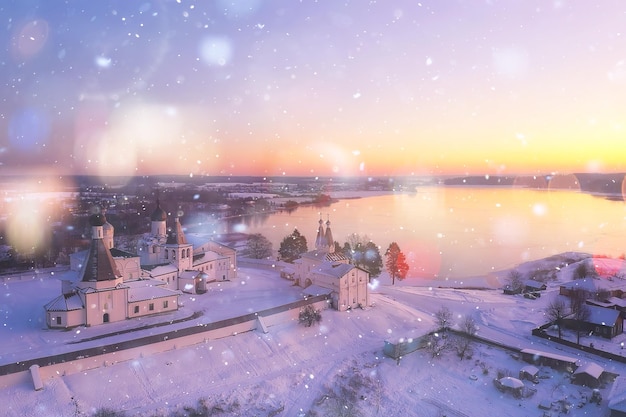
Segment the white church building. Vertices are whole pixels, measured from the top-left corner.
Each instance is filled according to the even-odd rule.
[[[88,250],[76,253],[70,257],[71,267],[76,273],[74,279],[62,280],[62,294],[45,305],[46,323],[50,328],[66,328],[84,325],[89,326],[178,310],[178,298],[181,292],[197,294],[206,292],[208,282],[235,279],[237,271],[235,250],[212,241],[202,243],[195,247],[187,241],[178,218],[174,218],[174,225],[167,230],[167,215],[157,202],[157,206],[151,217],[151,232],[145,235],[140,242],[137,255],[114,248],[114,229],[103,214],[95,214],[90,217],[92,239]]]
[[[294,262],[295,266],[294,278],[297,283],[302,286],[312,295],[326,293],[330,295],[333,308],[342,311],[355,308],[363,308],[370,305],[369,294],[369,272],[365,270],[350,264],[348,259],[345,255],[336,252],[329,219],[324,230],[324,220],[320,219],[314,250],[304,253]]]

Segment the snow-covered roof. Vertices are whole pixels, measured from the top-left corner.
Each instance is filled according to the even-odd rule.
[[[155,277],[167,274],[170,274],[178,271],[177,267],[173,265],[168,263],[168,264],[153,265],[147,266],[142,266],[142,269],[148,271],[151,276]]]
[[[599,290],[606,289],[616,289],[626,287],[626,283],[621,280],[611,280],[604,278],[584,278],[567,282],[561,285],[561,287],[572,290],[581,289],[590,292],[595,292]]]
[[[559,360],[563,362],[576,363],[579,361],[574,358],[566,356],[538,350],[525,348],[527,349],[521,349],[521,353],[535,356],[540,357],[549,358]]]
[[[524,383],[520,380],[516,378],[508,376],[499,379],[499,383],[503,386],[515,389],[523,388],[524,387]]]
[[[608,301],[621,308],[622,308],[626,307],[626,299],[624,299],[616,297],[612,297],[608,299]]]
[[[337,278],[341,278],[356,267],[350,264],[340,263],[335,263],[323,262],[315,271],[315,272]]]
[[[626,413],[626,376],[618,376],[615,380],[609,394],[608,399],[609,400],[608,405],[609,409],[616,411],[620,411]]]
[[[181,280],[188,279],[195,279],[198,275],[203,274],[203,273],[199,271],[185,270],[179,275],[179,279],[183,279]]]
[[[225,258],[225,257],[215,252],[209,251],[193,255],[193,262],[194,266],[219,259],[221,259]]]
[[[607,326],[614,326],[621,313],[617,310],[589,305],[587,307],[589,311],[589,317],[586,321],[589,323]]]
[[[520,371],[521,372],[534,376],[538,374],[539,370],[538,368],[532,365],[527,365],[523,367],[522,367]]]
[[[305,258],[312,259],[319,261],[336,262],[347,262],[347,258],[344,254],[334,252],[330,253],[326,251],[322,250],[312,250],[301,254],[301,258]]]
[[[614,306],[615,306],[615,304],[611,302],[604,302],[596,300],[588,299],[587,301],[586,299],[586,304],[590,305],[595,306],[606,308],[610,308]]]
[[[125,281],[123,284],[129,288],[138,288],[154,286],[163,286],[167,285],[162,281],[157,279],[153,279],[147,278],[149,279],[140,279]]]
[[[181,294],[177,291],[173,290],[167,288],[162,285],[138,285],[138,286],[129,288],[128,293],[128,302],[135,302],[175,296]]]
[[[524,282],[525,286],[537,289],[541,289],[545,287],[547,285],[544,283],[536,280],[530,279],[529,279]]]
[[[315,285],[311,285],[303,289],[302,293],[308,296],[327,295],[329,294],[333,291],[330,289]]]
[[[580,289],[591,292],[596,292],[596,284],[592,278],[585,278],[577,280],[567,282],[561,285],[561,287],[572,290]]]
[[[587,362],[575,370],[574,375],[585,374],[589,375],[598,380],[604,371],[604,368],[594,362]]]
[[[82,309],[84,307],[81,297],[76,293],[72,293],[70,294],[63,294],[57,297],[45,305],[44,308],[47,311],[69,311]]]

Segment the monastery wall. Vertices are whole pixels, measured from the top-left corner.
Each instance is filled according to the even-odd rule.
[[[304,300],[290,304],[290,308],[286,309],[282,306],[256,313],[227,320],[232,324],[180,337],[170,339],[165,335],[162,341],[88,357],[78,357],[73,360],[47,365],[40,364],[39,373],[45,389],[45,381],[51,379],[112,365],[118,363],[136,359],[149,355],[153,355],[191,346],[259,329],[265,332],[267,327],[290,322],[298,319],[300,308],[305,305],[312,305],[317,309],[323,310],[329,307],[329,300],[322,300],[318,296],[309,301]],[[0,389],[19,384],[30,384],[34,387],[30,369],[29,369],[0,376]],[[262,316],[262,323],[259,322],[258,316]]]

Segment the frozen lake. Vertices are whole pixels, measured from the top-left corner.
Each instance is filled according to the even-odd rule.
[[[409,277],[452,278],[482,275],[512,267],[519,263],[567,251],[577,251],[600,255],[620,256],[626,252],[626,203],[573,191],[537,190],[514,188],[426,187],[413,194],[395,194],[355,199],[342,200],[327,207],[303,206],[290,213],[282,212],[261,216],[242,218],[223,227],[227,231],[242,231],[246,233],[261,233],[270,239],[277,250],[283,238],[296,228],[306,237],[310,250],[314,243],[320,214],[325,223],[330,218],[334,239],[343,245],[351,233],[365,234],[380,247],[382,255],[391,242],[396,241],[407,256],[411,267]]]

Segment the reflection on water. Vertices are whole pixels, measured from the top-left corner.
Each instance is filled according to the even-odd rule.
[[[454,278],[481,275],[511,267],[522,262],[568,251],[577,251],[614,256],[619,256],[626,252],[626,206],[623,202],[613,201],[578,192],[501,188],[433,187],[419,189],[418,193],[409,195],[399,194],[344,200],[323,208],[301,207],[290,213],[285,212],[242,217],[225,221],[222,232],[261,233],[270,239],[276,251],[282,239],[296,228],[306,237],[311,249],[315,238],[319,217],[330,218],[334,239],[342,244],[351,233],[366,234],[384,251],[392,241],[397,241],[411,265],[410,276],[423,277]]]

